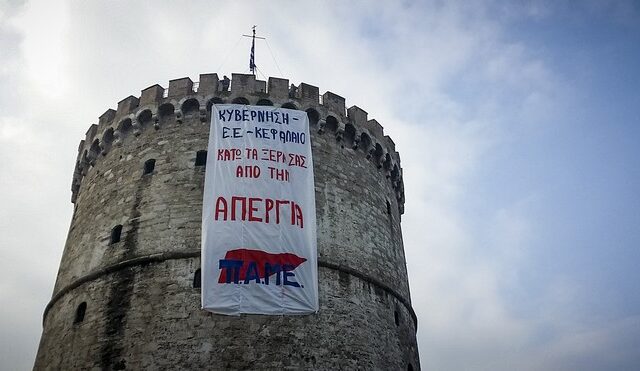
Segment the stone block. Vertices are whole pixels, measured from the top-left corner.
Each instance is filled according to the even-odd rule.
[[[103,113],[99,118],[99,122],[98,126],[103,127],[107,125],[112,122],[115,117],[116,113],[116,111],[112,109],[109,109]]]
[[[280,100],[287,100],[288,96],[289,80],[287,79],[278,78],[270,77],[268,80],[268,93],[270,98],[275,101]]]
[[[356,106],[351,106],[347,111],[347,115],[351,121],[353,123],[357,126],[361,127],[365,127],[367,120],[367,112],[360,108]]]
[[[380,140],[384,137],[383,128],[375,119],[373,119],[367,121],[365,126],[371,133],[373,135]]]
[[[157,84],[156,84],[142,90],[139,105],[144,106],[158,103],[162,100],[164,93],[164,88]]]
[[[244,96],[252,94],[255,92],[255,76],[248,74],[232,74],[231,83],[231,96]]]
[[[323,94],[323,105],[329,110],[339,115],[344,116],[345,112],[345,99],[338,95],[328,91]]]
[[[133,96],[130,96],[118,102],[118,103],[116,115],[119,116],[128,114],[138,107],[139,103],[139,99],[138,98]]]
[[[171,80],[169,82],[168,98],[172,98],[179,97],[191,94],[193,94],[193,81],[188,77],[183,78]]]
[[[319,102],[319,88],[305,83],[301,83],[299,87],[300,95],[300,101],[305,105],[317,105]]]
[[[217,73],[212,73],[208,74],[200,74],[200,78],[198,90],[198,94],[205,95],[205,96],[211,94],[216,94],[218,90],[219,79]]]

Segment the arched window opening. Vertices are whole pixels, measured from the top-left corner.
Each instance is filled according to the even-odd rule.
[[[119,131],[123,134],[125,134],[129,132],[132,128],[132,124],[131,119],[127,118],[119,123],[118,128]]]
[[[147,123],[151,122],[152,116],[152,114],[150,110],[145,110],[139,114],[137,118],[138,123],[142,126],[146,125]]]
[[[97,158],[97,157],[101,150],[100,147],[100,143],[98,139],[95,139],[92,144],[91,146],[87,157],[90,165],[95,167],[95,162]]]
[[[193,288],[201,288],[201,269],[197,269],[194,274],[193,281]]]
[[[224,100],[218,97],[213,97],[215,98],[211,98],[207,103],[207,111],[209,111],[209,113],[212,109],[212,105],[215,104],[223,104],[224,102]]]
[[[399,175],[399,169],[397,165],[395,165],[394,164],[393,169],[391,172],[391,179],[394,181],[398,179]]]
[[[100,143],[99,139],[95,139],[92,144],[90,148],[90,151],[96,153],[96,154],[99,153],[100,149]]]
[[[231,101],[233,102],[231,103],[238,104],[249,105],[250,103],[247,98],[241,97],[237,97]]]
[[[364,133],[363,132],[360,136],[360,143],[359,147],[366,153],[368,153],[368,149],[370,148],[372,142],[371,139],[368,134]]]
[[[312,108],[310,108],[306,110],[310,125],[316,126],[320,118],[320,116],[318,112],[314,109]]]
[[[375,147],[374,156],[375,162],[378,168],[382,168],[382,164],[381,159],[383,155],[383,151],[382,146],[378,143],[376,143]]]
[[[85,149],[83,152],[80,163],[82,168],[87,165],[89,161],[88,158],[88,151]],[[84,172],[83,175],[86,175]]]
[[[74,323],[78,323],[83,322],[83,321],[85,317],[87,305],[86,302],[81,302],[83,303],[79,304],[76,310],[74,319]]]
[[[207,151],[205,150],[200,150],[196,152],[195,166],[204,166],[206,165],[207,155]]]
[[[259,106],[273,106],[273,102],[267,99],[261,99],[257,101],[256,105]]]
[[[108,145],[112,143],[114,139],[114,132],[113,128],[109,128],[104,132],[102,140],[103,144]]]
[[[101,145],[99,149],[100,153],[104,156],[106,155],[111,148],[113,142],[115,138],[114,133],[114,129],[112,128],[108,128],[104,133],[102,139]]]
[[[350,123],[345,125],[344,139],[344,143],[347,148],[352,148],[355,139],[356,133],[355,127],[351,124]]]
[[[391,168],[391,157],[388,152],[387,154],[386,152],[384,163],[383,162],[384,167],[386,170],[390,170]]]
[[[175,114],[174,113],[175,109],[173,105],[170,103],[165,103],[158,108],[158,113],[161,119],[162,118]]]
[[[181,109],[184,115],[195,113],[193,112],[198,112],[200,108],[200,105],[197,99],[193,98],[187,100],[182,104],[182,108]]]
[[[281,107],[286,109],[290,109],[297,110],[297,108],[295,104],[291,102],[288,102],[283,104],[282,103]]]
[[[147,159],[144,164],[143,175],[151,174],[154,170],[155,168],[155,164],[156,160],[154,159]]]
[[[414,371],[414,369],[411,363],[409,363],[407,369],[409,371]]]
[[[390,215],[391,215],[391,205],[389,201],[387,200],[386,202],[386,206],[387,214]]]
[[[122,225],[116,225],[116,226],[112,228],[111,233],[110,240],[110,244],[114,244],[120,242],[121,238],[122,229]]]
[[[326,128],[335,132],[337,131],[339,125],[337,120],[335,117],[331,116],[327,116],[326,121]]]
[[[400,324],[399,312],[397,311],[398,310],[394,311],[394,317],[395,325],[397,326],[401,325]]]

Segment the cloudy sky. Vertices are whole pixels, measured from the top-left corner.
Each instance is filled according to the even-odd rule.
[[[294,83],[306,82],[347,97],[347,104],[361,106],[379,121],[396,143],[404,169],[407,205],[402,223],[414,306],[419,319],[418,341],[424,370],[640,370],[640,5],[635,1],[379,1],[268,2],[156,1],[0,1],[0,323],[0,369],[31,369],[40,336],[42,312],[50,297],[71,216],[70,184],[79,141],[96,118],[123,98],[156,83],[167,86],[170,79],[209,73],[247,72],[249,40],[241,37],[255,24],[268,41],[257,44],[257,63],[262,75],[287,77]]]

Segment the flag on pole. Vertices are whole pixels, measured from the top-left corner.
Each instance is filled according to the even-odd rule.
[[[253,32],[254,33],[252,41],[252,44],[250,56],[250,62],[249,64],[250,70],[255,76],[255,67],[256,69],[255,62],[255,28]]]

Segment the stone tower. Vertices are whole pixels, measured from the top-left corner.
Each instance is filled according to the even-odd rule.
[[[143,90],[140,97],[129,96],[118,103],[116,110],[108,109],[90,129],[80,143],[72,185],[73,216],[51,301],[44,310],[43,331],[34,369],[96,369],[111,370],[134,369],[346,369],[419,370],[416,335],[417,319],[411,306],[400,223],[404,202],[403,180],[398,151],[377,121],[367,119],[367,112],[355,106],[345,109],[345,99],[329,91],[320,96],[318,88],[304,83],[291,90],[287,79],[269,78],[268,82],[256,80],[254,75],[233,74],[230,87],[214,74],[202,74],[197,84],[187,77],[170,81],[168,90],[157,84]],[[218,315],[200,310],[200,236],[202,197],[211,106],[216,103],[271,105],[303,110],[309,115],[315,177],[318,243],[319,313],[305,316]]]

